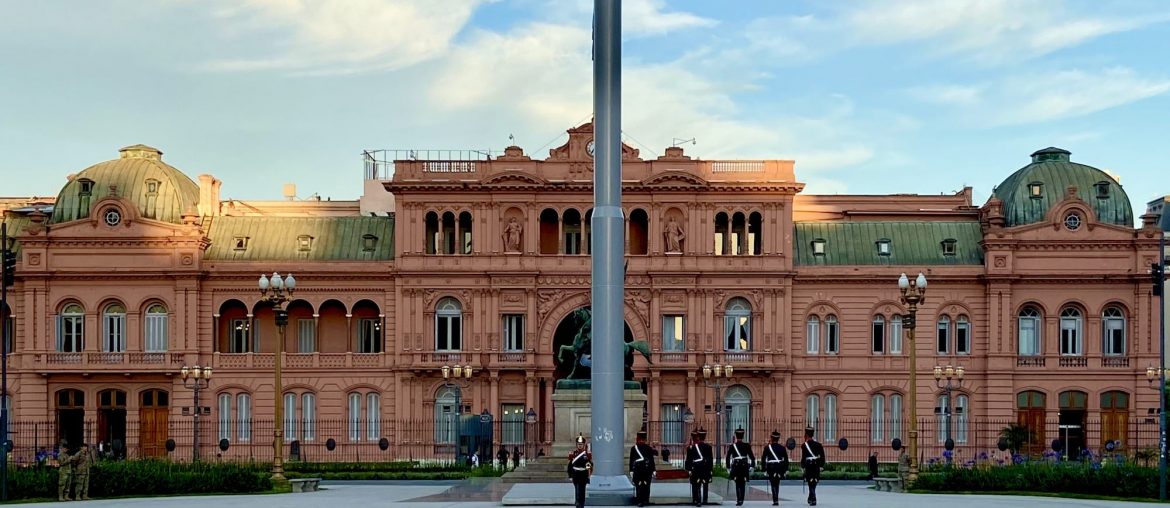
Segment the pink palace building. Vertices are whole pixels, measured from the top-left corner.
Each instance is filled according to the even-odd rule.
[[[311,460],[379,460],[451,456],[470,422],[491,419],[492,442],[532,450],[551,445],[554,385],[568,372],[557,365],[554,352],[574,339],[576,309],[589,305],[592,124],[569,129],[567,143],[535,158],[514,145],[499,154],[366,151],[363,197],[356,201],[223,199],[220,180],[172,167],[157,148],[136,144],[69,177],[54,198],[5,198],[0,204],[19,256],[3,324],[10,329],[9,400],[16,461],[60,440],[112,443],[128,456],[272,458],[275,354],[281,336],[285,453]],[[678,446],[693,426],[747,429],[752,442],[763,442],[774,428],[789,436],[811,424],[825,443],[851,442],[836,460],[864,460],[871,450],[892,461],[891,440],[907,438],[909,349],[916,347],[918,410],[924,459],[940,455],[946,436],[968,457],[994,448],[1002,427],[1018,423],[1028,427],[1030,451],[1038,453],[1060,438],[1067,453],[1155,447],[1158,398],[1144,372],[1159,360],[1157,298],[1152,295],[1148,266],[1156,260],[1160,233],[1154,213],[1138,217],[1118,180],[1054,147],[1023,155],[985,204],[973,204],[971,189],[940,195],[805,195],[791,160],[699,160],[672,146],[656,157],[623,147],[623,200],[627,221],[626,338],[650,342],[652,364],[637,357],[633,369],[648,398],[644,418],[655,445]],[[276,272],[297,277],[283,335],[256,285],[259,275]],[[930,282],[910,342],[897,279],[922,272]],[[180,369],[197,365],[213,369],[197,406]],[[720,366],[721,378],[704,377],[704,366]],[[945,389],[947,366],[952,366],[952,390]]]

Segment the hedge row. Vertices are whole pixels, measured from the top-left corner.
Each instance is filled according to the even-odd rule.
[[[143,496],[210,493],[245,493],[270,491],[273,487],[267,469],[255,464],[215,463],[204,462],[193,464],[154,460],[136,460],[128,461],[95,463],[90,470],[89,497]],[[45,467],[33,468],[12,468],[9,473],[9,499],[58,498],[58,468]]]
[[[913,489],[944,492],[988,492],[1025,491],[1139,498],[1158,498],[1158,482],[1157,469],[1126,464],[1102,466],[1098,464],[1064,463],[1041,463],[967,468],[959,467],[945,467],[932,469],[920,475]]]

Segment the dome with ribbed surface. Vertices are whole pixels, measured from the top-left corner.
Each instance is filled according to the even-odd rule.
[[[1005,226],[1010,227],[1036,223],[1045,220],[1049,210],[1067,197],[1069,187],[1075,187],[1077,197],[1090,205],[1099,222],[1129,227],[1134,226],[1132,205],[1121,185],[1112,176],[1101,170],[1087,165],[1071,162],[1069,151],[1054,147],[1049,147],[1035,152],[1031,155],[1032,163],[1020,169],[1008,177],[994,190],[993,195],[1002,201]]]
[[[182,223],[181,217],[184,212],[198,206],[198,185],[181,171],[163,162],[161,150],[144,145],[132,145],[119,150],[119,158],[94,165],[73,176],[60,192],[55,205],[52,218],[52,223],[62,223],[89,217],[91,205],[113,193],[136,204],[142,217],[172,223]]]

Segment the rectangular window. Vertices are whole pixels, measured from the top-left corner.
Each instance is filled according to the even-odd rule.
[[[304,441],[308,442],[315,440],[315,395],[311,393],[304,393],[302,396],[302,424]]]
[[[890,321],[890,343],[889,352],[892,354],[902,354],[903,328],[902,317],[898,315],[894,315]]]
[[[312,353],[317,352],[316,341],[316,319],[298,319],[296,323],[298,350],[299,353]]]
[[[290,442],[297,439],[296,412],[296,406],[297,396],[293,393],[285,393],[284,398],[283,417],[284,429],[283,433],[285,442]]]
[[[1126,354],[1125,347],[1125,324],[1124,320],[1118,319],[1106,319],[1104,322],[1104,343],[1105,347],[1104,354],[1112,356],[1123,356]]]
[[[749,315],[727,315],[725,318],[725,350],[730,351],[751,351],[751,319]]]
[[[902,422],[902,396],[899,394],[894,394],[890,396],[890,414],[891,424],[889,428],[889,440],[891,443],[894,438],[901,438]]]
[[[871,409],[871,442],[880,443],[884,441],[883,426],[885,416],[884,401],[884,396],[880,394],[872,396]]]
[[[354,442],[361,441],[361,420],[363,415],[361,405],[362,399],[362,395],[358,393],[351,393],[348,397],[349,433],[349,440]]]
[[[955,400],[954,409],[955,414],[954,417],[955,426],[954,431],[954,440],[958,443],[966,443],[968,440],[968,421],[969,398],[965,395],[958,395]]]
[[[252,426],[251,399],[249,394],[239,394],[237,397],[237,405],[236,409],[237,415],[237,420],[238,442],[250,442]]]
[[[683,408],[686,404],[678,403],[664,404],[661,407],[662,430],[661,428],[661,442],[668,444],[680,444],[684,442],[683,415]]]
[[[826,442],[832,442],[837,439],[836,434],[837,396],[833,394],[829,394],[825,396],[825,414],[824,419],[825,423],[824,430],[824,438]]]
[[[358,353],[369,354],[382,352],[381,327],[381,322],[379,318],[363,318],[358,321]]]
[[[819,351],[819,335],[820,325],[819,320],[812,318],[807,322],[806,329],[806,343],[807,341],[806,352],[809,354],[817,354]]]
[[[685,352],[685,324],[683,315],[663,315],[662,351],[667,352]]]
[[[944,444],[948,436],[948,432],[952,430],[948,425],[948,421],[951,417],[951,410],[949,400],[946,395],[940,395],[937,400],[938,405],[935,409],[936,421],[936,429],[937,441]]]
[[[1061,340],[1060,345],[1061,349],[1060,354],[1073,356],[1082,355],[1080,325],[1080,320],[1075,318],[1062,318],[1060,324]]]
[[[83,345],[82,341],[84,328],[84,317],[81,315],[66,315],[58,317],[58,331],[57,352],[81,352]]]
[[[885,329],[886,327],[884,318],[880,317],[875,317],[872,323],[872,328],[871,332],[872,336],[872,352],[875,354],[883,354],[885,347]]]
[[[232,437],[232,420],[231,409],[232,395],[224,393],[219,395],[218,400],[218,440],[226,439],[230,440]]]
[[[14,316],[6,316],[4,322],[4,327],[5,351],[9,354],[13,353],[15,332],[15,320]]]
[[[230,328],[230,336],[229,353],[244,353],[251,352],[251,343],[249,340],[249,321],[246,319],[234,319],[229,322]]]
[[[826,328],[825,332],[826,338],[825,352],[829,354],[835,354],[839,353],[839,324],[833,315],[825,321]]]
[[[1020,317],[1018,325],[1019,347],[1019,355],[1030,356],[1040,354],[1039,319],[1034,317]]]
[[[458,315],[441,315],[436,317],[436,350],[441,351],[457,351],[461,350],[461,317]]]
[[[121,353],[125,351],[125,314],[108,314],[104,316],[104,322],[105,336],[103,342],[103,352]]]
[[[943,318],[937,322],[937,339],[936,352],[939,354],[949,354],[949,341],[950,323],[949,319]]]
[[[524,331],[524,314],[504,314],[503,319],[504,351],[516,352],[523,351],[524,347],[523,341]]]
[[[815,395],[809,395],[806,400],[806,426],[814,429],[820,432],[819,421],[820,423],[819,402],[819,396],[814,394]]]
[[[720,232],[716,232],[714,238],[714,255],[718,256],[722,256],[724,254],[723,250],[724,238],[724,234]]]
[[[166,314],[148,314],[144,320],[146,341],[145,352],[164,352],[168,350],[168,333],[167,328],[168,320]]]
[[[380,395],[376,393],[369,393],[366,395],[367,427],[367,440],[374,441],[380,439],[381,435],[380,424],[381,417],[380,406]]]
[[[956,325],[956,354],[970,354],[971,351],[970,322],[963,318],[960,318]]]

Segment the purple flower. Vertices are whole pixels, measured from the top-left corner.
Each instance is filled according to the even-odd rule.
[[[953,458],[954,454],[955,453],[951,450],[945,450],[943,453],[943,457],[947,459],[949,459]]]
[[[989,457],[987,452],[985,450],[984,452],[980,452],[978,456],[979,460],[985,460]]]

